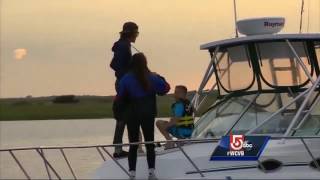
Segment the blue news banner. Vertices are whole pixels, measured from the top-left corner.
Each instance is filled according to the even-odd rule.
[[[212,161],[216,160],[223,161],[254,161],[258,160],[261,154],[265,148],[270,138],[270,136],[253,136],[235,135],[232,135],[228,136],[223,136],[221,139],[219,144],[214,151],[211,156],[210,160]]]

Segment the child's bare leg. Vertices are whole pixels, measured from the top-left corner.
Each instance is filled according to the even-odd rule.
[[[167,139],[165,140],[172,140],[172,138],[167,130],[170,126],[174,125],[174,124],[170,119],[169,123],[168,121],[158,120],[156,123],[157,126],[162,135]],[[169,149],[174,148],[174,144],[176,143],[173,142],[168,142],[164,145],[165,147],[165,149]]]
[[[156,123],[157,128],[158,128],[161,133],[165,138],[167,140],[172,140],[171,136],[170,135],[167,131],[167,130],[169,123],[168,121],[160,120],[159,119]]]

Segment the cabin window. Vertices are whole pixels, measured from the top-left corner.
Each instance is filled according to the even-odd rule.
[[[315,46],[315,50],[317,58],[318,64],[320,67],[320,41],[316,41],[315,43],[314,41]]]
[[[258,57],[263,81],[269,86],[273,87],[286,86],[298,86],[302,85],[308,81],[308,77],[305,72],[301,65],[299,64],[298,60],[286,42],[266,42],[256,44]],[[309,74],[313,74],[313,70],[310,63],[306,49],[305,43],[301,42],[291,42],[292,45],[305,66]]]
[[[254,78],[254,74],[251,65],[249,61],[249,54],[246,46],[242,45],[241,46],[237,46],[225,48],[220,51],[217,55],[216,62],[217,77],[220,83],[221,88],[219,89],[226,92],[242,90],[247,89],[253,84]],[[223,94],[225,93],[220,93]]]

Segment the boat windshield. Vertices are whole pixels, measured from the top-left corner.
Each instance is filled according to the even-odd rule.
[[[218,103],[219,105],[212,108],[200,117],[200,119],[196,122],[193,134],[193,138],[204,138],[219,137],[227,134],[231,132],[233,134],[245,134],[256,127],[258,129],[251,134],[264,134],[277,136],[278,135],[283,135],[286,131],[298,108],[302,102],[300,101],[295,102],[284,111],[273,117],[265,124],[258,128],[261,122],[268,118],[281,107],[293,99],[297,94],[291,95],[284,93],[279,93],[273,94],[248,95],[239,97],[233,97]],[[299,129],[295,129],[295,132],[292,132],[293,135],[319,135],[320,127],[320,105],[318,101],[313,110],[304,122],[301,124]],[[317,91],[311,99],[316,99]],[[309,102],[310,107],[313,102]],[[302,118],[297,122],[302,122]]]
[[[308,83],[308,77],[306,73],[312,75],[315,81],[316,77],[312,65],[306,50],[306,46],[304,42],[293,42],[291,43],[294,49],[298,55],[301,61],[302,66],[286,42],[266,42],[264,43],[257,43],[256,45],[259,61],[260,59],[261,78],[263,81],[263,90],[271,87],[288,86],[301,86],[304,84]],[[303,66],[305,67],[306,72],[304,71]],[[308,84],[311,85],[311,83]]]
[[[220,88],[223,93],[224,94],[235,91],[240,90],[244,90],[250,87],[254,80],[254,75],[252,67],[250,63],[249,53],[247,48],[244,44],[239,46],[235,46],[221,49],[217,55],[216,68],[216,75],[219,82]]]
[[[230,92],[249,89],[254,81],[254,72],[250,62],[249,53],[246,45],[235,46],[231,47],[223,48],[217,53],[216,64],[216,76],[219,83],[220,94],[226,94]],[[246,81],[242,80],[246,79]]]
[[[271,90],[286,87],[302,87],[306,88],[311,86],[312,83],[308,80],[310,76],[314,81],[317,76],[314,70],[318,68],[316,65],[320,60],[319,42],[314,41],[316,56],[309,55],[311,51],[312,53],[314,49],[309,47],[306,41],[294,41],[289,44],[284,40],[283,41],[263,42],[257,42],[249,48],[248,44],[235,45],[228,47],[221,47],[217,53],[214,63],[216,72],[216,78],[218,85],[220,95],[225,95],[237,91],[246,91]]]

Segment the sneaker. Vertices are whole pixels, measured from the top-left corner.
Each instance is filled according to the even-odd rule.
[[[127,157],[129,153],[126,151],[120,151],[122,152],[117,152],[113,153],[113,157],[116,158],[120,158]]]
[[[164,146],[164,150],[172,149],[175,148],[175,143],[173,142],[167,142]]]
[[[185,142],[177,142],[177,146],[184,146],[185,144]]]
[[[129,171],[130,179],[135,179],[136,173],[135,171]]]
[[[162,147],[161,143],[158,142],[154,145],[157,147]]]
[[[157,178],[155,174],[155,169],[154,168],[150,168],[149,171],[148,180],[157,180]]]

